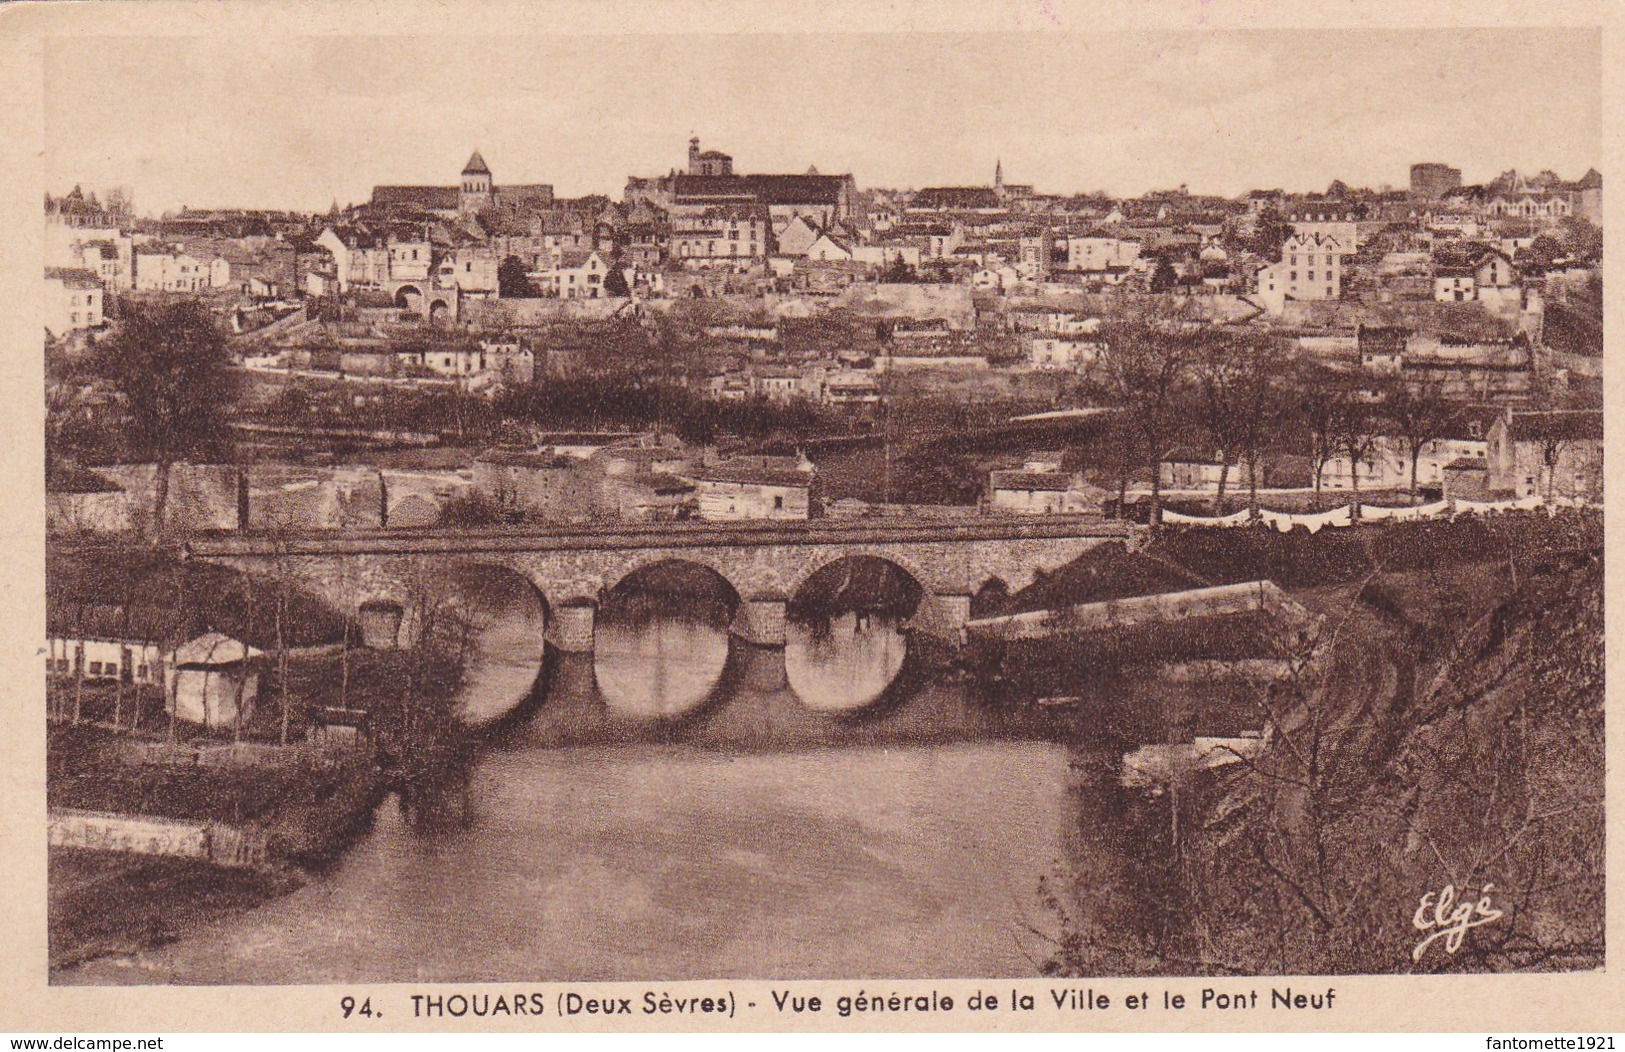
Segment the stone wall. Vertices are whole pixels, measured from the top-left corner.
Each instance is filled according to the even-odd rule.
[[[257,866],[266,861],[266,837],[259,831],[239,828],[221,823],[177,820],[163,817],[61,809],[53,809],[48,817],[48,843],[53,846],[188,858],[234,868]]]
[[[1304,616],[1303,610],[1270,581],[1264,580],[1077,605],[1065,610],[1047,610],[973,620],[967,623],[969,633],[997,635],[1007,639],[1039,639],[1063,632],[1080,632],[1192,618],[1264,611],[1280,612],[1296,618]]]

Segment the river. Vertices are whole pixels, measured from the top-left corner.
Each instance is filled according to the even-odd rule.
[[[295,892],[131,958],[98,960],[54,977],[58,982],[235,984],[424,981],[670,980],[715,978],[1032,976],[1038,974],[1057,923],[1038,900],[1040,879],[1062,868],[1077,874],[1114,866],[1091,829],[1108,821],[1110,789],[1080,773],[1078,746],[1002,730],[965,681],[937,674],[903,679],[869,716],[826,711],[873,698],[902,661],[902,637],[884,620],[792,637],[790,652],[728,644],[724,629],[687,622],[611,630],[597,656],[554,659],[536,703],[494,731],[470,772],[466,825],[427,832],[408,822],[392,797],[342,857]],[[812,682],[830,662],[853,686],[821,691]],[[841,650],[840,633],[870,635]]]

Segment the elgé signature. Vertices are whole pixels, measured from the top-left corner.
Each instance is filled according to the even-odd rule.
[[[1494,889],[1494,884],[1485,884],[1477,902],[1457,901],[1457,891],[1453,884],[1447,884],[1438,893],[1430,892],[1423,895],[1413,916],[1413,927],[1419,932],[1431,932],[1414,947],[1412,955],[1413,962],[1418,962],[1430,944],[1442,937],[1446,952],[1453,955],[1460,949],[1469,930],[1494,922],[1503,916],[1504,912],[1491,906],[1490,892]]]

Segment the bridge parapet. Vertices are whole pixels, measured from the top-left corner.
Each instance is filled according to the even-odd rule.
[[[708,524],[585,530],[379,531],[266,535],[244,534],[194,539],[187,555],[254,573],[285,574],[354,615],[364,603],[394,603],[405,609],[404,639],[413,638],[414,611],[462,565],[504,568],[532,584],[546,607],[549,633],[561,647],[566,634],[572,648],[591,649],[593,604],[625,577],[650,563],[672,560],[706,565],[726,580],[747,610],[739,625],[746,637],[768,643],[782,641],[782,607],[820,569],[846,557],[863,555],[887,560],[911,576],[922,591],[916,626],[927,633],[957,639],[968,616],[970,597],[995,578],[1014,592],[1030,583],[1038,572],[1056,570],[1095,546],[1115,541],[1138,547],[1142,528],[1080,516],[990,517],[951,522]]]

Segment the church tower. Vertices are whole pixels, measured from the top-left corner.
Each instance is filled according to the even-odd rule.
[[[1003,178],[1002,173],[1002,159],[997,159],[996,164],[993,188],[997,196],[1002,199],[1005,195]]]
[[[465,214],[472,214],[491,207],[494,202],[494,189],[491,172],[477,149],[470,158],[462,172],[459,199],[459,211]]]

